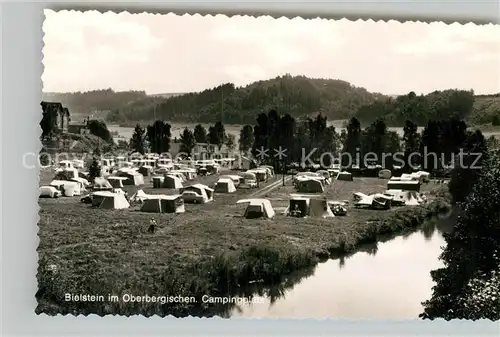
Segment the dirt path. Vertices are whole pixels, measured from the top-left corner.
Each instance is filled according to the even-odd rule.
[[[266,194],[271,192],[279,187],[283,184],[283,179],[279,179],[264,188],[258,190],[250,195],[250,197],[258,198]],[[287,176],[286,178],[285,176],[285,184],[291,180],[291,176]]]

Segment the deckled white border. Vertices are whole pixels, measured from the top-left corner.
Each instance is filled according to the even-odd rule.
[[[419,2],[389,1],[348,1],[304,3],[299,2],[273,3],[256,1],[243,3],[223,1],[215,3],[200,0],[190,3],[180,1],[118,2],[90,2],[83,4],[55,1],[50,5],[39,2],[2,4],[0,8],[1,18],[1,45],[2,79],[0,124],[2,132],[0,157],[2,177],[0,184],[2,192],[0,212],[2,218],[1,245],[1,316],[0,327],[3,336],[36,335],[56,336],[83,335],[95,336],[106,335],[135,335],[139,336],[154,335],[192,336],[197,335],[263,335],[306,336],[330,333],[336,336],[344,335],[375,336],[439,336],[499,336],[499,323],[488,322],[446,321],[423,322],[419,320],[398,322],[384,321],[289,320],[279,319],[267,319],[256,322],[249,319],[186,319],[107,316],[103,318],[93,315],[86,317],[62,316],[54,317],[34,315],[36,283],[35,277],[37,258],[35,248],[38,244],[37,229],[37,195],[38,171],[23,168],[21,154],[36,151],[40,146],[38,139],[39,133],[42,66],[41,62],[43,9],[94,9],[137,12],[216,13],[234,14],[313,17],[360,19],[385,19],[456,22],[499,23],[499,1],[423,1]]]

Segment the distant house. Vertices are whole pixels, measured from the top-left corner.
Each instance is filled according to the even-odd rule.
[[[61,102],[46,102],[42,101],[41,104],[43,112],[43,120],[50,122],[52,125],[52,129],[57,132],[63,133],[67,133],[70,119],[70,114],[68,108],[62,106]]]
[[[216,151],[217,150],[217,146],[213,144],[205,143],[196,143],[193,150],[195,151],[193,152],[197,154],[208,153],[212,153]]]
[[[90,130],[87,127],[88,118],[83,121],[84,122],[80,122],[70,123],[68,126],[68,131],[69,133],[78,134],[90,134]]]
[[[218,155],[219,157],[224,154],[225,149],[225,145],[222,146],[220,150],[219,150],[217,145],[213,144],[205,143],[196,143],[193,150],[195,155],[196,160],[197,159],[205,159],[214,158]]]

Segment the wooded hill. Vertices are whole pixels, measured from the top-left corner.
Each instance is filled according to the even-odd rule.
[[[44,99],[55,101],[60,101],[72,111],[79,113],[85,110],[112,110],[107,117],[108,122],[117,123],[125,123],[146,122],[162,119],[170,122],[213,123],[221,120],[227,124],[254,124],[257,115],[272,108],[276,109],[280,113],[289,113],[294,117],[305,117],[314,115],[319,112],[331,119],[344,119],[351,116],[362,106],[384,98],[384,95],[370,93],[366,89],[355,87],[346,81],[327,79],[314,79],[303,76],[295,76],[285,75],[268,80],[255,82],[245,87],[236,87],[230,83],[196,93],[190,93],[167,97],[161,95],[155,96],[148,96],[143,92],[114,92],[110,89],[94,91],[87,93],[63,94],[46,94]]]
[[[368,92],[366,89],[353,86],[349,83],[341,80],[309,78],[302,76],[285,75],[268,80],[258,81],[244,87],[236,87],[230,83],[195,93],[177,94],[148,95],[143,91],[132,91],[116,92],[111,89],[71,93],[43,93],[43,99],[49,101],[57,101],[69,108],[72,116],[95,114],[91,118],[101,118],[110,123],[134,125],[138,122],[142,124],[160,120],[172,122],[199,123],[214,123],[221,120],[224,124],[254,124],[258,114],[275,108],[280,114],[288,113],[293,117],[300,118],[314,116],[319,112],[330,120],[346,119],[353,116],[357,117],[363,125],[368,125],[381,116],[389,126],[402,126],[406,120],[410,119],[418,125],[425,125],[429,119],[439,120],[456,114],[473,125],[488,124],[495,124],[500,121],[500,94],[475,96],[472,91],[450,90],[435,92],[425,95],[410,94],[393,97]]]
[[[465,120],[474,125],[480,125],[489,124],[498,125],[500,122],[500,95],[479,95],[475,96],[473,91],[460,90],[450,89],[451,90],[437,91],[424,95],[418,95],[413,92],[393,98],[378,101],[360,108],[355,115],[364,125],[370,124],[381,117],[388,126],[403,126],[406,120],[410,120],[420,126],[426,125],[430,120],[442,120],[454,117],[461,120]]]
[[[127,105],[135,101],[149,98],[145,91],[129,91],[117,92],[111,89],[103,89],[84,92],[60,93],[56,93],[52,92],[42,93],[42,101],[60,102],[69,109],[71,115],[83,115],[90,116],[92,113],[97,112],[111,111]]]

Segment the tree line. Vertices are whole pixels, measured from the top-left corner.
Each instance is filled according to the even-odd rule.
[[[117,123],[132,121],[149,121],[158,119],[190,123],[194,122],[203,123],[214,123],[222,120],[229,124],[250,124],[254,122],[256,116],[263,111],[267,111],[272,108],[280,112],[285,112],[293,116],[311,115],[319,112],[332,119],[344,119],[354,114],[359,107],[386,96],[370,93],[366,89],[355,87],[345,81],[326,79],[313,79],[302,76],[283,75],[269,80],[255,82],[247,86],[237,88],[233,83],[228,83],[196,93],[190,93],[159,100],[154,98],[143,99],[115,109],[108,115],[108,120]]]
[[[193,130],[186,127],[181,134],[179,139],[172,139],[171,124],[165,121],[158,120],[144,128],[139,124],[136,125],[132,136],[128,145],[128,149],[134,152],[144,154],[148,152],[160,154],[169,152],[171,147],[171,142],[178,142],[180,145],[179,151],[188,154],[192,152],[197,143],[214,144],[220,151],[225,144],[229,150],[233,150],[235,146],[235,136],[231,134],[227,134],[224,125],[219,121],[207,129],[201,124],[197,124]]]

